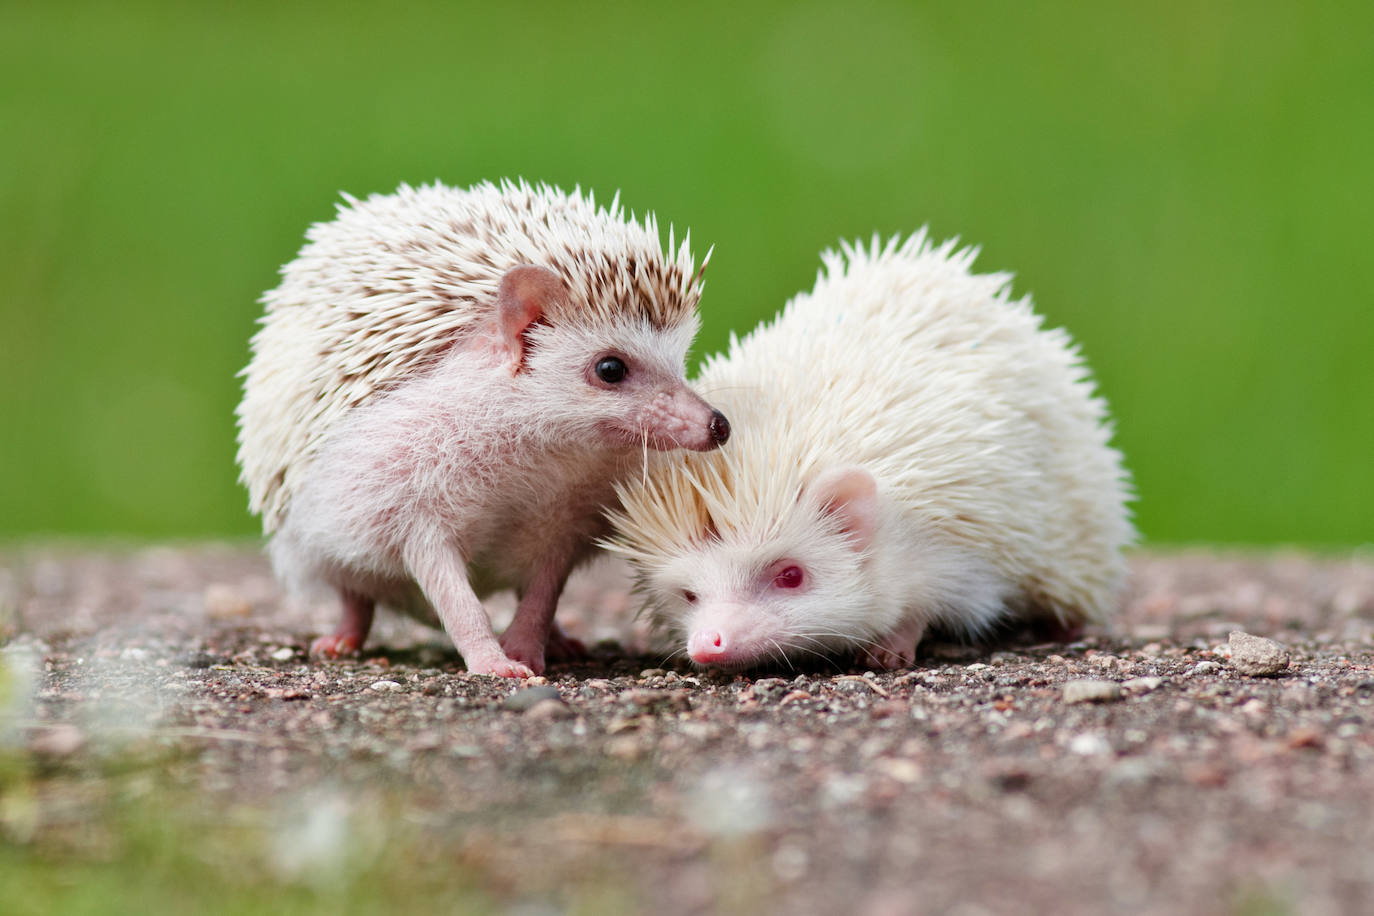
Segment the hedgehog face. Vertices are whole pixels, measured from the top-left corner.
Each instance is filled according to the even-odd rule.
[[[803,537],[779,537],[761,543],[729,538],[705,545],[700,551],[676,558],[655,580],[661,614],[678,622],[688,655],[696,664],[740,668],[800,655],[829,654],[847,648],[865,628],[867,597],[862,555],[846,537],[832,530],[820,530]]]
[[[607,326],[538,325],[530,329],[526,367],[516,379],[552,436],[597,447],[710,450],[728,439],[728,421],[687,386],[684,370],[685,357],[696,329],[695,320],[663,330],[646,321],[627,318]]]
[[[876,522],[876,493],[873,478],[860,468],[841,468],[818,476],[786,512],[766,527],[748,530],[716,529],[706,538],[646,576],[657,599],[660,615],[679,624],[689,655],[697,664],[741,668],[790,656],[839,652],[872,641],[886,625],[875,623],[869,550]]]

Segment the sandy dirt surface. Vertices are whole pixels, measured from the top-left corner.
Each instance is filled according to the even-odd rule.
[[[592,658],[526,684],[468,675],[441,635],[393,617],[381,621],[362,659],[328,664],[306,660],[309,639],[332,625],[330,609],[288,606],[253,547],[202,545],[128,549],[10,548],[0,553],[0,656],[25,684],[0,712],[0,738],[43,760],[85,759],[141,742],[175,750],[158,775],[203,797],[210,816],[248,806],[281,812],[284,867],[328,855],[346,837],[421,837],[436,866],[458,869],[508,912],[562,913],[571,887],[613,888],[606,911],[895,914],[908,913],[1374,913],[1374,556],[1143,554],[1134,559],[1134,586],[1119,624],[1070,644],[930,645],[910,670],[873,673],[832,664],[743,676],[694,671],[649,651],[616,567],[595,568],[570,586],[561,617],[569,631],[597,645]],[[1267,658],[1232,630],[1277,640],[1289,656]],[[28,819],[27,838],[65,816],[39,807]]]

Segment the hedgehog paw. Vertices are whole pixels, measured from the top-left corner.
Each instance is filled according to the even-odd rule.
[[[490,656],[465,660],[469,673],[509,678],[529,678],[534,676],[536,672],[532,667],[517,659],[513,659],[502,653],[496,653]]]
[[[861,658],[861,663],[878,670],[890,670],[908,667],[914,663],[917,645],[924,631],[924,625],[912,622],[905,622],[895,630],[881,638],[878,642],[866,649]]]
[[[545,651],[543,645],[520,638],[519,634],[512,634],[508,632],[502,636],[500,644],[508,660],[512,661],[528,668],[531,674],[523,675],[527,677],[533,674],[543,674],[545,667]]]
[[[914,645],[903,649],[898,649],[887,646],[880,646],[871,648],[864,652],[860,660],[862,665],[872,669],[881,670],[892,670],[910,666],[914,662],[915,650]]]
[[[340,633],[334,633],[317,638],[311,644],[309,652],[311,657],[331,660],[343,657],[354,657],[359,656],[363,641],[352,634]]]

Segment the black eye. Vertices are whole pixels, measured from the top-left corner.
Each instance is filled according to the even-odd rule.
[[[697,594],[689,590],[685,590],[681,593],[684,599],[688,604],[695,604],[698,599]]]
[[[622,360],[616,357],[604,357],[596,363],[595,372],[598,378],[605,383],[614,384],[621,382],[628,375],[628,368]]]

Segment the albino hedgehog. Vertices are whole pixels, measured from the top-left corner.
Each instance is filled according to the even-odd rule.
[[[338,631],[317,641],[311,651],[330,657],[362,648],[378,602],[442,624],[472,672],[520,677],[543,671],[546,648],[572,650],[552,622],[566,575],[606,529],[602,512],[620,478],[639,466],[647,449],[713,449],[729,437],[726,418],[687,388],[684,359],[696,330],[700,284],[687,243],[664,254],[654,219],[626,221],[617,202],[599,210],[590,196],[508,182],[459,190],[435,184],[360,201],[346,197],[334,221],[315,225],[277,288],[264,295],[266,313],[252,346],[239,415],[239,460],[253,511],[261,513],[276,571],[295,589],[322,584],[337,590],[344,610]],[[478,596],[508,586],[520,595],[515,618],[498,643]]]
[[[976,251],[957,251],[953,241],[934,249],[923,232],[905,241],[826,253],[814,291],[794,297],[777,318],[708,361],[696,385],[732,417],[735,436],[728,451],[660,460],[647,476],[623,482],[609,547],[630,560],[655,621],[680,635],[694,662],[738,668],[806,653],[832,655],[858,650],[865,663],[886,669],[909,664],[924,633],[931,625],[973,636],[1010,617],[1072,626],[1106,617],[1112,610],[1126,570],[1121,550],[1134,536],[1126,505],[1130,487],[1118,452],[1111,448],[1106,409],[1066,332],[1043,329],[1028,299],[1009,299],[1009,276],[970,274]]]

